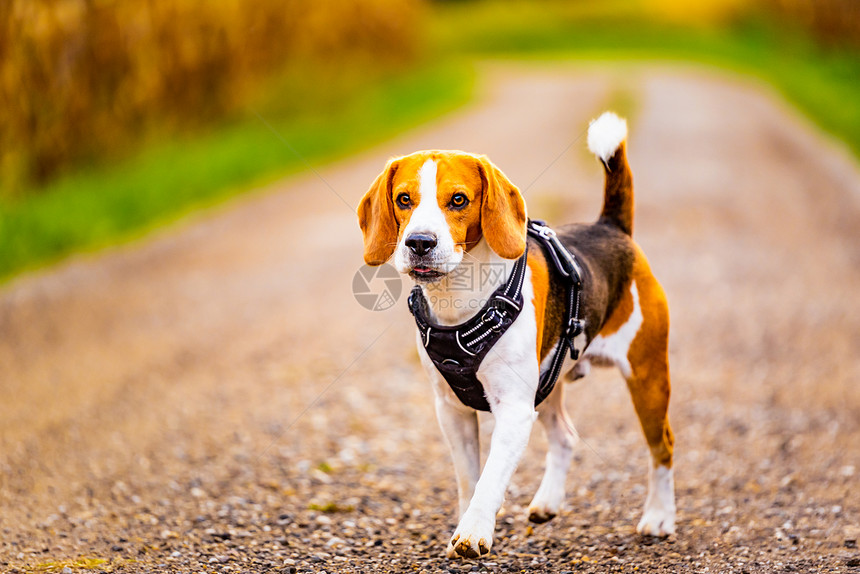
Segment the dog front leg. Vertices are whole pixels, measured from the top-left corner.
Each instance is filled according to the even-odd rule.
[[[539,409],[539,419],[545,429],[548,441],[548,450],[546,458],[546,469],[540,486],[529,507],[529,520],[535,523],[544,523],[557,515],[564,501],[566,476],[572,460],[574,447],[579,438],[564,408],[564,385],[559,383]]]
[[[448,545],[447,552],[448,557],[460,556],[467,558],[476,558],[488,554],[492,546],[496,515],[503,502],[506,490],[512,475],[526,447],[532,427],[537,415],[530,400],[522,401],[501,402],[493,408],[495,423],[488,458],[469,505]]]
[[[478,420],[476,411],[452,405],[444,396],[437,396],[435,403],[437,416],[441,429],[450,449],[455,469],[459,501],[459,516],[461,520],[466,511],[474,492],[480,471],[480,453]]]

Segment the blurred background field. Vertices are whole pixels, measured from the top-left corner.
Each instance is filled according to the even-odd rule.
[[[474,82],[473,61],[486,58],[694,61],[753,75],[772,84],[815,121],[860,153],[860,4],[854,0],[607,0],[451,1],[375,0],[216,2],[197,0],[6,0],[0,6],[0,280],[75,252],[92,249],[134,236],[181,215],[316,163],[355,151],[469,101]]]

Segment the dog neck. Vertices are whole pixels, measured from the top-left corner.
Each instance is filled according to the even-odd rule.
[[[451,326],[461,324],[476,315],[485,305],[494,291],[507,280],[516,261],[502,258],[491,249],[483,237],[476,246],[464,254],[463,261],[451,272],[434,283],[422,285],[422,290],[427,301],[432,320],[441,325]]]

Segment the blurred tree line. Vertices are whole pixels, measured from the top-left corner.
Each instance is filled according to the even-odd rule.
[[[313,101],[326,92],[324,84],[311,90],[305,85],[326,83],[305,71],[326,68],[333,74],[399,66],[414,61],[423,46],[420,31],[427,6],[424,0],[117,0],[0,0],[0,197],[35,187],[71,166],[123,155],[154,133],[170,133],[207,124],[239,112],[271,78],[285,78],[269,98],[294,90],[294,99]],[[621,3],[605,0],[571,0],[571,5],[602,7],[605,15],[637,5],[653,18],[666,18],[692,25],[731,25],[757,9],[770,19],[805,28],[823,44],[860,46],[860,0],[632,0]]]
[[[761,0],[767,8],[780,15],[788,17],[798,25],[807,29],[821,42],[827,45],[834,46],[856,48],[860,47],[860,1],[856,0]]]
[[[626,6],[641,9],[659,18],[691,24],[710,25],[738,22],[757,12],[768,19],[783,23],[788,23],[805,30],[823,45],[855,48],[860,47],[860,0],[654,0],[630,0]],[[592,0],[574,0],[574,4],[588,3]],[[604,5],[612,0],[601,0]]]
[[[267,79],[291,67],[342,67],[358,61],[377,66],[391,66],[411,61],[420,47],[415,31],[424,6],[414,0],[214,0],[0,0],[0,194],[10,194],[47,180],[69,166],[123,153],[153,130],[165,132],[201,125],[237,111]]]

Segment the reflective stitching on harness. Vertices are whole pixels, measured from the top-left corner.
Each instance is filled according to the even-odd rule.
[[[491,329],[486,331],[482,334],[468,343],[469,345],[473,345],[478,342],[490,335],[493,331]]]
[[[475,326],[475,327],[464,333],[463,334],[464,337],[476,331],[482,326],[483,326],[483,323],[479,323],[479,324]]]
[[[521,294],[522,282],[520,282],[516,287],[514,293],[514,298],[519,298]]]
[[[458,331],[455,331],[455,338],[458,345],[463,351],[472,356],[476,356],[476,353],[474,353],[470,351],[464,347],[460,340],[460,336]]]
[[[521,307],[512,299],[511,299],[501,294],[496,297],[504,301],[513,307],[518,311],[520,311]]]

